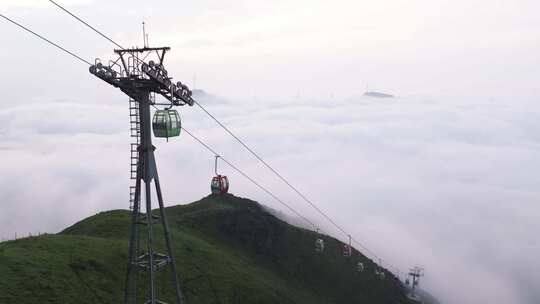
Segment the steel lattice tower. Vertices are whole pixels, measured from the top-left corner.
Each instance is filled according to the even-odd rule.
[[[172,273],[172,284],[176,297],[176,304],[186,304],[177,273],[177,266],[173,255],[170,232],[164,208],[163,200],[154,153],[155,148],[152,143],[150,107],[157,105],[180,106],[187,104],[191,106],[194,102],[191,96],[191,91],[184,85],[179,82],[174,85],[163,66],[164,54],[171,49],[167,47],[155,48],[145,47],[141,48],[123,49],[114,51],[119,57],[114,61],[110,61],[108,65],[104,65],[98,60],[90,68],[90,72],[101,79],[119,89],[138,103],[138,111],[135,111],[138,121],[136,133],[140,136],[136,151],[137,156],[134,193],[132,199],[132,211],[127,272],[124,296],[124,304],[144,303],[157,304],[166,302],[158,300],[157,289],[157,272],[169,266]],[[160,223],[162,227],[166,253],[159,253],[156,248],[155,229]],[[156,191],[159,213],[152,213],[151,188],[152,180]],[[147,292],[139,292],[139,278],[143,275],[139,272],[144,272],[147,280]],[[168,103],[160,104],[155,102],[155,93],[164,97]],[[145,191],[144,209],[141,202],[143,182]],[[145,62],[146,58],[155,57],[157,62],[151,61]]]
[[[416,266],[413,268],[409,270],[411,271],[407,274],[412,277],[412,293],[414,296],[415,292],[415,288],[419,285],[420,276],[421,278],[423,275],[423,268],[419,267],[420,266]]]

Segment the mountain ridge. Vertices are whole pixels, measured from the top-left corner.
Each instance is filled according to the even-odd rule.
[[[373,273],[377,266],[355,249],[352,258],[346,258],[341,255],[342,242],[325,235],[326,250],[321,254],[314,251],[314,242],[317,236],[315,232],[288,224],[268,212],[257,202],[228,194],[221,196],[211,195],[191,204],[166,207],[179,273],[188,303],[348,303],[352,302],[375,303],[408,303],[404,289],[391,273],[387,272],[385,280],[381,280]],[[122,300],[127,254],[130,214],[128,210],[112,210],[99,213],[78,222],[55,235],[49,235],[0,243],[0,303],[95,303],[118,303]],[[168,276],[164,273],[159,276],[158,292],[164,300],[173,303]],[[362,272],[357,272],[356,265],[360,260],[367,268]],[[157,228],[156,235],[160,235],[161,230]],[[164,245],[158,241],[158,246]]]

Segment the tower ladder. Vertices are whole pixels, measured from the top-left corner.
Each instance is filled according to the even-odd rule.
[[[137,168],[139,161],[139,157],[138,148],[140,144],[140,134],[139,107],[138,101],[132,98],[129,98],[129,106],[130,128],[130,135],[131,139],[130,148],[130,180],[136,180]],[[133,210],[133,206],[135,198],[135,192],[136,188],[135,184],[131,184],[129,188],[130,193],[129,200],[130,205],[129,206],[130,210]]]

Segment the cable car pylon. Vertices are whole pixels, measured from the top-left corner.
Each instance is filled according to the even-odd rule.
[[[131,206],[132,211],[128,258],[124,297],[124,304],[146,303],[151,304],[161,304],[166,302],[158,300],[157,289],[157,272],[169,265],[172,273],[172,282],[177,304],[186,304],[177,273],[177,266],[173,254],[170,232],[164,208],[163,197],[161,190],[154,152],[155,148],[152,144],[152,128],[156,137],[163,137],[167,138],[179,135],[180,121],[176,111],[169,108],[173,106],[194,105],[190,90],[180,82],[173,84],[163,65],[165,55],[170,47],[161,47],[155,48],[145,47],[138,48],[113,50],[119,57],[107,65],[102,64],[98,59],[88,70],[97,77],[119,89],[133,100],[130,104],[130,115],[134,115],[132,127],[137,128],[132,135],[138,138],[132,148],[132,166],[136,164],[135,177],[135,187],[132,191]],[[154,228],[157,223],[162,225],[166,253],[159,253],[156,247]],[[164,105],[155,102],[155,92],[168,100],[167,109],[159,111],[152,122],[150,107]],[[147,284],[146,292],[139,296],[139,271],[145,271]],[[152,213],[151,184],[153,180],[159,209],[159,214]],[[147,63],[140,59],[149,55],[157,56],[158,64],[151,60]],[[143,181],[144,185],[145,204],[143,209],[141,202]]]
[[[418,266],[413,267],[415,268],[410,269],[408,276],[410,276],[406,278],[406,283],[407,287],[410,284],[409,277],[413,277],[412,278],[412,286],[410,286],[410,291],[407,295],[408,298],[415,301],[419,300],[419,297],[416,292],[416,289],[419,284],[420,277],[424,276],[423,270],[424,269]]]

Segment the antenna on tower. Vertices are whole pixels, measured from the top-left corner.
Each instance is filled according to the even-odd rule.
[[[146,33],[145,27],[145,23],[143,20],[142,24],[143,32],[143,47],[146,48],[147,46],[147,39],[148,37]]]

